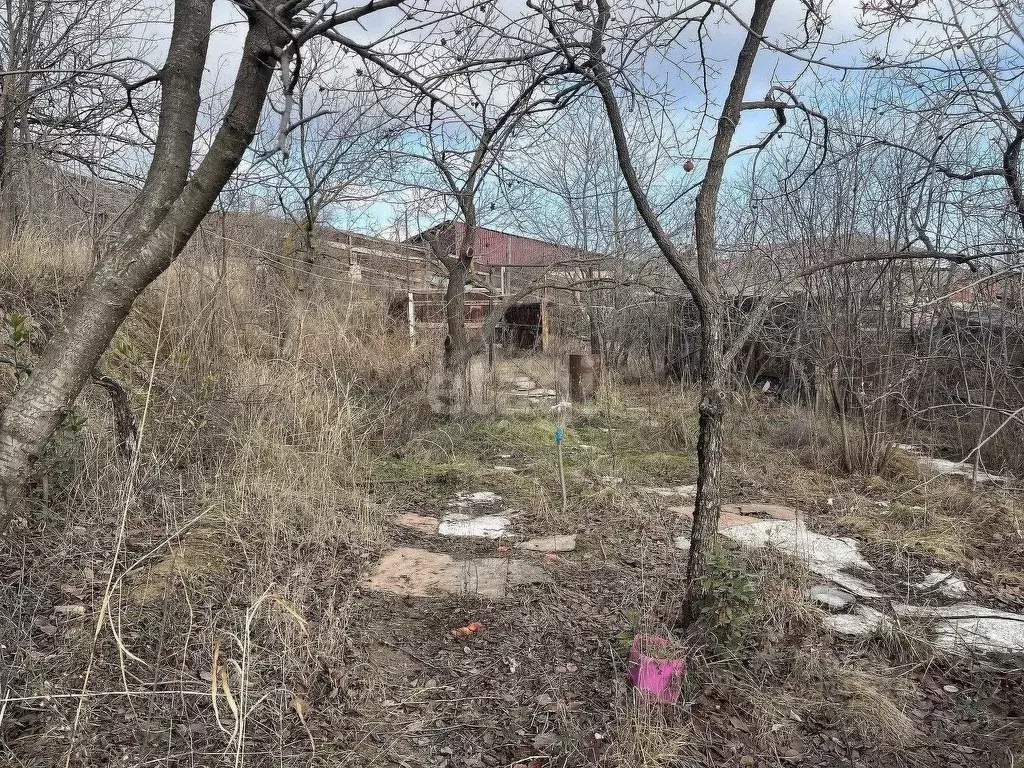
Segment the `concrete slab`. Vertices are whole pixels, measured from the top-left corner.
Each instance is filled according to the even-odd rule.
[[[841,572],[824,572],[817,570],[819,574],[824,576],[840,587],[860,598],[872,599],[885,596],[868,583],[851,575]]]
[[[440,522],[437,531],[441,536],[456,537],[474,537],[492,539],[502,538],[511,524],[507,517],[499,515],[486,515],[474,517],[460,513],[449,513],[444,516]]]
[[[757,521],[757,519],[738,514],[734,512],[728,511],[723,507],[719,520],[718,530],[721,532],[726,529],[738,526],[748,525]],[[676,506],[670,507],[669,510],[692,520],[694,513],[694,505],[690,504]]]
[[[755,503],[722,504],[718,530],[754,523],[765,518],[790,522],[794,522],[802,518],[802,513],[794,508],[782,505],[753,502]],[[692,518],[694,510],[694,504],[686,504],[669,508],[674,512]],[[639,489],[643,490],[659,490],[657,489]]]
[[[759,518],[767,518],[788,521],[792,522],[802,518],[803,512],[788,506],[776,504],[753,502],[742,502],[744,503],[722,505],[723,512],[727,511],[732,513]]]
[[[988,608],[970,603],[963,603],[944,607],[893,605],[893,611],[899,616],[911,616],[933,620],[936,648],[953,653],[962,653],[972,650],[984,652],[1024,653],[1024,615]]]
[[[956,475],[971,479],[975,477],[973,464],[926,456],[921,447],[905,444],[897,444],[895,447],[909,454],[915,458],[922,469],[938,474]],[[977,474],[978,482],[1001,483],[1008,480],[1008,478],[979,470]]]
[[[458,563],[459,593],[494,598],[505,597],[511,587],[528,584],[542,584],[553,583],[550,574],[541,567],[519,560],[503,558],[479,558]]]
[[[523,561],[503,558],[481,558],[457,562],[450,555],[413,548],[399,548],[387,553],[364,583],[368,589],[409,597],[430,597],[444,594],[473,595],[490,598],[503,598],[513,586],[534,583],[550,583],[551,576],[540,567]]]
[[[671,498],[694,499],[696,495],[696,485],[683,485],[685,486],[641,487],[636,488],[638,492],[647,495],[659,496],[663,498]]]
[[[857,605],[852,612],[843,614],[828,614],[823,619],[823,624],[839,634],[850,636],[861,636],[870,634],[878,629],[888,620],[880,611],[864,605]]]
[[[501,504],[502,498],[499,494],[489,491],[460,491],[456,493],[455,498],[448,503],[449,507],[465,508],[481,506],[492,506]]]
[[[407,513],[395,518],[395,523],[399,526],[413,530],[426,535],[433,535],[437,534],[440,521],[436,518],[421,515],[413,513]]]
[[[932,571],[920,582],[913,586],[917,589],[923,591],[930,591],[934,590],[947,597],[956,599],[966,597],[969,592],[967,584],[961,579],[948,572]]]
[[[919,465],[924,469],[938,474],[962,476],[968,479],[975,479],[974,465],[962,462],[956,462],[944,459],[927,457],[917,457]],[[992,474],[979,469],[976,476],[977,482],[988,483],[1002,483],[1007,481],[1007,477]]]
[[[831,611],[843,611],[851,607],[855,603],[856,599],[854,595],[844,590],[833,587],[821,585],[810,588],[807,592],[807,597],[811,600]]]
[[[516,545],[517,548],[529,551],[542,552],[548,553],[553,552],[566,552],[573,551],[576,546],[576,534],[557,534],[549,536],[527,540]]]
[[[792,522],[770,520],[762,520],[729,530],[725,535],[745,546],[760,548],[770,545],[816,564],[822,564],[837,569],[852,567],[871,569],[870,565],[861,555],[857,546],[848,539],[840,539],[816,533],[808,529],[802,521]]]
[[[865,582],[843,571],[850,568],[871,570],[872,566],[864,559],[855,540],[835,538],[813,532],[801,521],[761,520],[757,522],[723,528],[720,533],[744,546],[757,549],[772,546],[802,561],[808,569],[823,576],[859,597],[875,598],[884,596]]]

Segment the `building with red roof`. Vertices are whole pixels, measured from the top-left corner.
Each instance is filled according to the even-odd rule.
[[[473,261],[477,267],[486,271],[499,267],[536,268],[549,268],[563,266],[575,266],[600,259],[600,255],[583,251],[574,247],[477,226],[475,230]],[[456,254],[466,235],[466,225],[461,222],[448,221],[430,228],[411,238],[406,242],[429,245],[438,256]]]

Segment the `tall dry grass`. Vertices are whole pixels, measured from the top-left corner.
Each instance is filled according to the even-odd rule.
[[[137,414],[146,415],[138,465],[126,467],[116,454],[109,405],[102,390],[88,386],[74,406],[75,424],[58,431],[40,467],[39,513],[0,543],[0,561],[16,564],[18,578],[5,578],[0,597],[8,620],[0,630],[5,670],[0,681],[0,755],[32,765],[177,763],[174,755],[192,754],[202,764],[265,764],[270,755],[313,754],[304,714],[314,696],[344,683],[348,615],[344,596],[380,547],[386,509],[368,499],[366,489],[376,458],[403,444],[431,415],[426,391],[435,345],[410,346],[407,335],[393,330],[381,296],[357,284],[329,286],[311,299],[294,358],[281,359],[279,339],[286,298],[276,266],[260,249],[221,251],[196,244],[142,295],[100,365],[129,391]],[[19,351],[29,365],[66,310],[91,263],[91,246],[34,232],[0,252],[0,303],[4,320],[17,313],[30,316],[31,338]],[[19,379],[7,370],[0,389],[0,405],[6,404]]]

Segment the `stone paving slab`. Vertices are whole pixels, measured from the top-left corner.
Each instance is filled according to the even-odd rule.
[[[473,595],[490,598],[504,598],[513,587],[526,584],[551,583],[551,577],[543,568],[520,560],[493,557],[458,560],[447,554],[407,547],[393,550],[384,555],[373,572],[363,583],[369,589],[409,597],[434,597],[445,594],[458,595]]]

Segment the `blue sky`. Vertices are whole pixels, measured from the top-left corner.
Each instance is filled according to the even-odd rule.
[[[817,65],[764,48],[759,54],[747,95],[748,100],[762,98],[772,83],[796,83],[799,89],[811,89],[817,84],[858,77],[853,73]],[[686,147],[679,156],[679,165],[688,153],[697,159],[697,174],[702,170],[700,158],[706,153],[713,119],[698,136],[692,133],[697,123],[695,116],[703,106],[705,95],[686,81],[687,67],[674,68],[650,63],[648,75],[674,93],[673,120],[687,134]],[[828,10],[829,25],[822,36],[821,42],[813,52],[802,51],[797,56],[814,58],[834,65],[857,66],[863,62],[864,41],[859,39],[857,20],[858,12],[853,2],[832,2]],[[208,92],[224,92],[234,72],[245,27],[237,8],[227,0],[215,2],[215,33],[212,38],[206,87]],[[714,25],[706,50],[708,58],[721,72],[709,80],[710,116],[717,117],[719,99],[727,84],[736,55],[745,33],[741,25],[726,14]],[[804,17],[803,4],[797,0],[777,0],[769,27],[768,38],[782,43],[787,35],[800,33]],[[748,112],[743,117],[733,146],[751,143],[772,125],[772,113]],[[401,215],[401,206],[379,203],[369,207],[369,215],[361,222],[366,229],[378,230]],[[356,29],[355,33],[366,39],[385,31],[397,17],[394,11],[371,18],[363,30]],[[732,7],[739,18],[748,20],[752,4],[749,0],[741,0]],[[507,13],[514,13],[523,4],[506,0],[500,4]],[[684,178],[669,168],[665,181]],[[677,61],[684,55],[684,46],[675,52]],[[361,223],[348,218],[347,224],[356,226]],[[689,75],[695,77],[698,72],[690,66]],[[684,177],[691,182],[695,177]]]

